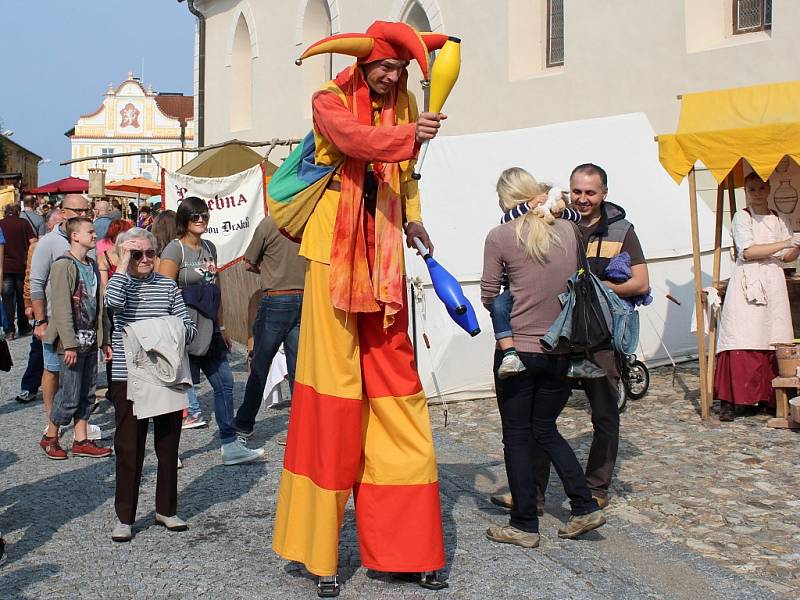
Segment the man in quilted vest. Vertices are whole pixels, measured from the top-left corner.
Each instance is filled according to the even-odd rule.
[[[640,242],[623,208],[606,200],[608,189],[607,173],[599,166],[587,162],[574,168],[570,180],[572,206],[581,214],[580,230],[582,234],[591,271],[621,298],[643,295],[649,292],[649,274]],[[606,371],[606,378],[581,380],[590,403],[592,424],[594,429],[592,443],[586,466],[586,479],[593,496],[602,508],[608,505],[608,491],[611,483],[618,450],[620,417],[617,402],[620,379],[613,349],[595,351],[589,358]],[[632,276],[626,282],[616,283],[610,282],[604,273],[611,259],[627,251],[630,258]],[[538,464],[537,482],[542,482],[541,498],[549,477],[549,462],[545,456]]]

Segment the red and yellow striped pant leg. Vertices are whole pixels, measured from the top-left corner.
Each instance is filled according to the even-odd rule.
[[[279,489],[272,548],[283,558],[303,563],[310,572],[319,575],[334,575],[337,569],[339,533],[346,504],[359,471],[361,452],[361,417],[363,393],[356,318],[332,307],[329,291],[329,265],[310,260],[307,267],[296,373],[283,470]]]
[[[283,473],[279,492],[273,547],[281,557],[302,562],[316,575],[334,575],[338,561],[338,537],[350,488],[356,487],[356,515],[363,565],[385,571],[418,571],[438,569],[444,565],[444,557],[437,475],[426,402],[413,363],[411,346],[406,333],[407,315],[400,315],[393,327],[384,331],[380,315],[347,315],[332,308],[328,291],[329,266],[310,261],[307,273],[296,380]]]
[[[355,506],[362,565],[368,568],[386,572],[415,572],[441,569],[445,563],[437,468],[433,446],[427,402],[413,362],[413,350],[407,333],[408,321],[407,310],[398,313],[392,327],[383,329],[383,317],[381,313],[360,314],[358,324],[363,384],[366,398],[362,406],[362,461],[355,488]]]

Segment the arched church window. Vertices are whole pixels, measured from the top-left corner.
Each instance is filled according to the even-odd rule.
[[[231,54],[230,119],[230,127],[232,131],[251,129],[252,125],[253,87],[253,63],[251,45],[251,34],[244,14],[240,13],[235,30]]]

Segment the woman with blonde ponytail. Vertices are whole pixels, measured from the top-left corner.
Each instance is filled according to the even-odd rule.
[[[583,471],[572,449],[557,430],[556,421],[570,395],[570,386],[566,377],[570,356],[558,350],[545,354],[540,345],[541,338],[560,313],[559,295],[567,291],[567,279],[576,271],[578,242],[576,228],[562,218],[565,204],[560,192],[538,183],[531,174],[520,168],[511,168],[501,174],[497,188],[501,209],[521,213],[491,230],[486,238],[481,289],[482,301],[492,315],[498,347],[495,353],[496,389],[502,425],[505,463],[512,499],[509,525],[490,527],[486,533],[489,540],[531,548],[538,546],[539,540],[534,474],[533,453],[543,450],[555,465],[571,503],[572,515],[566,527],[559,530],[559,537],[573,538],[605,524],[605,518],[589,491]],[[505,304],[511,319],[503,323],[497,304]],[[501,287],[507,278],[506,298],[502,300]],[[514,363],[508,369],[502,369],[503,363]]]
[[[514,228],[518,243],[527,250],[528,254],[534,259],[541,262],[547,255],[554,240],[552,226],[557,216],[578,223],[581,216],[575,211],[566,208],[562,192],[546,184],[539,184],[531,174],[519,167],[512,167],[502,173],[496,186],[500,207],[504,212],[500,225],[514,220]],[[489,308],[492,319],[495,336],[499,347],[503,352],[503,358],[496,374],[502,379],[512,376],[526,369],[516,353],[510,321],[513,299],[508,288],[507,277],[503,277],[504,289],[494,300]]]

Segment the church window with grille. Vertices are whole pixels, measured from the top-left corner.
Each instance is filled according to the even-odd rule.
[[[548,0],[547,9],[547,67],[559,66],[564,64],[564,0]]]
[[[734,35],[754,32],[771,30],[772,12],[772,0],[733,0],[733,31]]]

